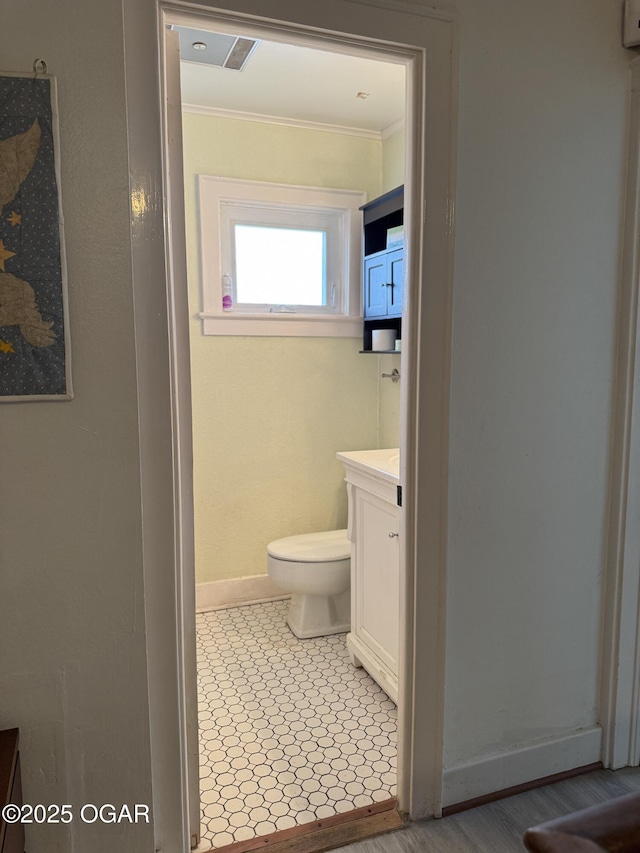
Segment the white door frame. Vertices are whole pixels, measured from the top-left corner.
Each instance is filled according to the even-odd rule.
[[[192,418],[186,236],[185,229],[182,133],[182,103],[180,85],[180,53],[178,32],[167,32],[163,27],[161,56],[165,73],[162,78],[165,167],[165,217],[168,313],[170,338],[170,357],[173,398],[172,412],[175,504],[176,572],[177,605],[181,612],[179,636],[183,642],[181,659],[185,686],[182,703],[186,733],[186,780],[188,792],[189,832],[192,848],[200,842],[199,745],[197,683],[194,514],[193,477]]]
[[[640,57],[630,62],[631,82],[628,159],[621,284],[618,311],[618,342],[612,440],[608,550],[604,592],[602,660],[600,709],[603,732],[603,764],[612,769],[640,764],[640,406],[639,284],[640,280]]]
[[[333,49],[375,48],[404,57],[414,65],[408,92],[413,129],[406,142],[411,181],[405,188],[405,202],[412,215],[405,227],[411,247],[407,327],[403,331],[402,428],[404,504],[402,535],[406,573],[401,603],[406,631],[401,640],[401,752],[405,759],[399,783],[400,803],[413,819],[440,814],[442,774],[449,408],[456,108],[457,33],[452,17],[421,5],[392,0],[327,0],[322,4],[301,4],[292,0],[227,0],[225,12],[215,8],[213,0],[204,0],[197,9],[243,23],[267,27],[272,32],[327,40]],[[168,206],[162,146],[160,65],[163,12],[189,11],[188,4],[138,0],[124,3],[125,60],[132,212],[132,255],[136,331],[144,530],[145,606],[148,655],[153,796],[156,850],[187,851],[189,842],[189,801],[188,718],[185,686],[192,648],[187,625],[193,604],[190,584],[184,573],[188,568],[192,543],[183,531],[182,514],[188,521],[190,493],[185,492],[184,470],[190,462],[189,407],[184,366],[175,362],[175,351],[184,309],[172,282],[181,280],[184,270],[175,271],[176,256],[165,250],[169,224],[177,231],[176,208]],[[335,32],[358,33],[347,38]]]

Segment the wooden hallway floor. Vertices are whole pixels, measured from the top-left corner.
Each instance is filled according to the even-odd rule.
[[[340,848],[340,853],[516,853],[525,849],[522,840],[523,833],[529,827],[628,793],[640,791],[640,768],[625,768],[617,771],[600,770],[520,794],[437,820],[413,823],[393,833],[366,840]]]

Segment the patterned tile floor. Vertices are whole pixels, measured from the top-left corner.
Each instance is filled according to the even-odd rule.
[[[396,773],[396,706],[363,669],[355,669],[348,659],[344,634],[298,641],[284,622],[289,601],[278,601],[197,614],[197,624],[202,840],[198,849],[202,851],[299,825],[380,801],[395,795]]]

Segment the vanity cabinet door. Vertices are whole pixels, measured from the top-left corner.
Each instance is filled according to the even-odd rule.
[[[356,625],[352,627],[361,643],[369,649],[391,675],[397,678],[398,668],[399,602],[399,539],[398,535],[399,519],[397,507],[361,489],[355,489],[355,541],[356,545],[355,608]]]

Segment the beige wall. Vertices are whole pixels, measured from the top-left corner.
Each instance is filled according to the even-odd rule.
[[[379,447],[382,436],[397,435],[397,407],[388,380],[379,380],[380,357],[360,355],[361,339],[203,336],[200,322],[199,225],[196,200],[196,177],[199,173],[276,182],[364,190],[370,199],[381,193],[382,145],[380,141],[333,133],[185,113],[183,122],[188,246],[193,412],[196,553],[196,578],[201,582],[263,574],[266,570],[266,543],[282,536],[346,526],[346,494],[342,467],[335,458],[336,451]],[[380,404],[385,393],[393,397],[382,408]]]
[[[379,356],[380,362],[378,385],[379,393],[378,405],[379,417],[379,447],[386,448],[399,447],[400,439],[400,382],[394,382],[388,378],[382,378],[382,374],[389,374],[395,369],[401,370],[401,355],[383,355]]]
[[[380,447],[398,447],[400,442],[400,383],[395,383],[386,378],[379,381]],[[405,183],[405,130],[402,128],[382,140],[382,170],[381,193],[387,192]],[[394,355],[381,356],[381,366],[380,373],[389,373],[395,368],[400,369],[401,357]]]
[[[334,457],[339,449],[374,448],[378,443],[376,357],[358,355],[360,342],[352,339],[207,337],[193,347],[194,470],[196,534],[196,576],[198,582],[260,574],[266,572],[266,544],[275,538],[300,533],[346,527],[346,493],[343,468]],[[205,359],[210,369],[198,375],[198,362]]]
[[[390,135],[383,138],[382,143],[382,174],[381,193],[385,193],[405,183],[405,140],[406,136],[404,126]]]

